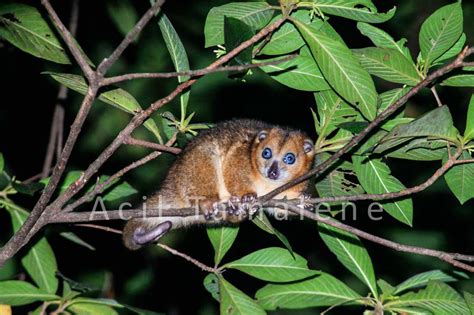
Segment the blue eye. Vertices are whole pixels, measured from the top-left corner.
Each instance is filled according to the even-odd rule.
[[[295,155],[292,153],[288,153],[284,156],[283,160],[285,164],[289,164],[290,165],[295,163],[296,159]]]
[[[265,148],[262,152],[262,157],[265,159],[270,159],[272,157],[272,153],[271,149],[267,148]]]

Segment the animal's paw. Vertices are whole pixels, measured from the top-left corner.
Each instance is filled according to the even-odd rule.
[[[203,215],[206,220],[213,220],[219,212],[219,204],[220,203],[207,200],[205,201],[201,201],[200,204],[200,209]]]
[[[310,201],[312,197],[310,194],[305,194],[307,193],[300,195],[300,202],[297,206],[306,210],[313,211],[315,210],[315,208],[314,206]]]

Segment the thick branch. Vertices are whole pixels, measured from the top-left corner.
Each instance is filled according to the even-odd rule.
[[[132,73],[108,78],[104,78],[101,84],[103,86],[114,84],[125,81],[135,79],[142,79],[149,78],[147,79],[158,78],[172,78],[182,76],[197,77],[212,73],[223,72],[230,72],[235,71],[240,72],[249,69],[266,66],[272,65],[276,65],[287,61],[292,59],[296,57],[296,55],[291,55],[275,60],[262,62],[251,64],[244,65],[228,66],[218,67],[214,69],[210,69],[206,68],[197,70],[183,71],[178,72],[158,73]]]

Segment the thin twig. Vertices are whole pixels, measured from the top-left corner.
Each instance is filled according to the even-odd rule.
[[[166,78],[172,78],[182,76],[199,77],[210,73],[227,72],[237,71],[240,72],[249,69],[266,66],[276,65],[293,59],[298,55],[295,54],[280,58],[276,60],[261,62],[252,64],[231,66],[227,66],[219,67],[212,69],[205,68],[197,70],[182,71],[178,72],[156,73],[133,73],[106,78],[101,82],[101,86],[104,86],[114,84],[125,81],[135,79],[139,79]]]
[[[200,268],[201,270],[212,273],[218,273],[219,271],[218,269],[208,266],[193,258],[170,247],[166,245],[161,243],[157,243],[157,247],[158,246],[164,249],[172,254],[180,257]]]
[[[130,30],[122,41],[108,58],[105,58],[99,65],[97,69],[97,74],[102,78],[110,68],[118,59],[126,48],[128,47],[130,43],[134,41],[137,36],[148,23],[160,10],[162,5],[164,4],[165,0],[157,0],[146,12],[140,19],[132,29]]]
[[[443,104],[436,90],[436,87],[434,86],[432,86],[430,90],[431,90],[431,91],[434,96],[437,103],[438,107],[442,107],[443,105]]]
[[[122,231],[109,227],[100,225],[92,224],[88,224],[81,223],[77,224],[74,224],[74,226],[82,227],[91,228],[104,231],[107,232],[117,234],[122,234]]]
[[[42,178],[47,177],[52,167],[53,157],[54,151],[56,151],[56,159],[59,160],[62,152],[63,136],[64,113],[63,102],[67,99],[68,89],[65,85],[61,85],[58,92],[56,105],[53,114],[53,120],[51,126],[50,135],[46,155],[41,174]],[[79,8],[78,0],[74,0],[72,3],[71,14],[69,24],[69,30],[72,37],[76,36],[78,26]]]
[[[132,137],[128,137],[125,141],[124,143],[127,144],[131,145],[144,147],[163,152],[169,152],[167,153],[177,154],[181,153],[182,150],[180,148],[172,147],[167,145],[163,145],[156,143],[138,139],[136,139]]]

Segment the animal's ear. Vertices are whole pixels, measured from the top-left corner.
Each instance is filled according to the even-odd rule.
[[[313,141],[309,139],[305,139],[304,141],[303,148],[305,153],[309,153],[313,151],[314,146]]]
[[[256,141],[259,142],[263,141],[268,136],[268,132],[264,130],[261,131],[257,134]]]

